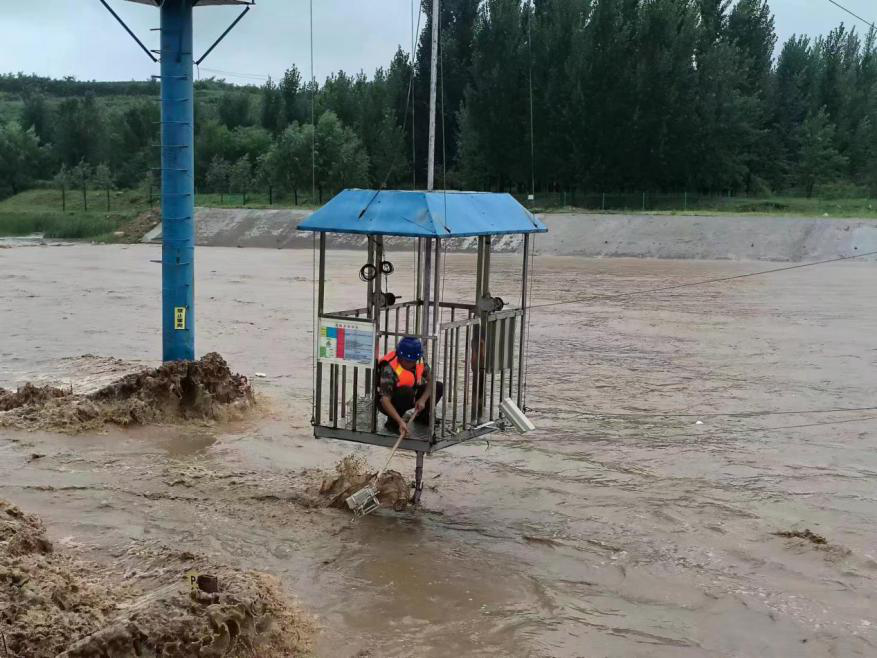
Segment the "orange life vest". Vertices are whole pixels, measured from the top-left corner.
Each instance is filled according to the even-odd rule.
[[[425,371],[425,367],[423,363],[418,362],[413,373],[403,367],[396,356],[396,351],[391,351],[380,359],[379,364],[387,364],[395,373],[397,377],[396,388],[411,388],[423,384],[423,375]]]

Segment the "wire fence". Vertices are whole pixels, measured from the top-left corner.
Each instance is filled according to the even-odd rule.
[[[539,193],[533,196],[524,194],[513,194],[524,205],[537,209],[549,209],[571,207],[589,210],[610,211],[671,211],[706,210],[779,211],[786,209],[787,204],[767,198],[759,197],[743,197],[727,193],[715,194],[682,191],[675,193],[637,191],[633,192],[573,192]]]
[[[512,194],[522,205],[535,211],[547,211],[573,208],[596,212],[686,212],[707,211],[769,214],[802,211],[835,214],[864,213],[869,216],[874,214],[877,202],[864,194],[850,194],[835,198],[825,196],[809,198],[793,193],[768,197],[744,196],[726,193],[715,194],[683,191],[674,193],[637,191],[633,192],[567,192],[527,194]],[[335,192],[325,191],[312,197],[310,190],[287,191],[282,189],[263,190],[254,188],[245,195],[239,192],[229,193],[209,192],[199,189],[197,194],[200,205],[240,206],[244,205],[290,207],[295,206],[313,207],[321,205],[334,196]],[[159,193],[157,189],[154,194],[157,199]]]

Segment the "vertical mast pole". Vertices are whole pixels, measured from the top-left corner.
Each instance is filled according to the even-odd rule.
[[[427,166],[427,191],[433,191],[434,187],[435,161],[436,121],[437,69],[439,38],[439,26],[440,0],[432,0],[432,34],[431,57],[430,97],[429,114],[429,132]]]
[[[161,197],[163,228],[162,253],[162,344],[164,361],[193,360],[195,327],[194,298],[194,160],[193,55],[192,0],[165,0],[161,6],[161,174],[162,180]]]

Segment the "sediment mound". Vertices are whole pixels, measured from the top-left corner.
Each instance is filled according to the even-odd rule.
[[[36,386],[31,383],[27,383],[16,391],[8,391],[4,389],[0,389],[0,411],[6,411],[24,406],[41,405],[51,400],[67,396],[71,392],[50,386]]]
[[[336,475],[324,478],[319,493],[329,499],[329,506],[347,510],[346,498],[372,482],[376,472],[369,472],[367,461],[349,454],[335,465]],[[408,507],[410,495],[410,486],[398,471],[386,470],[375,485],[378,492],[378,497],[381,507],[402,511]]]
[[[135,561],[137,567],[125,574],[53,551],[39,520],[0,500],[0,645],[8,656],[88,658],[223,656],[296,656],[308,653],[314,623],[283,597],[276,580],[266,574],[242,572],[210,563],[207,559],[162,548],[136,548],[121,557],[119,564]],[[191,584],[192,572],[203,574]]]
[[[209,353],[196,362],[178,361],[124,376],[108,385],[88,394],[77,394],[48,386],[40,387],[26,384],[15,392],[0,389],[0,426],[57,431],[73,433],[99,428],[108,423],[124,426],[199,420],[203,421],[226,420],[239,417],[255,404],[254,394],[246,377],[232,372],[223,358],[218,353]]]

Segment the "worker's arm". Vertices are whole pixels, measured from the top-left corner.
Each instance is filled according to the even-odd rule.
[[[385,364],[380,372],[380,379],[378,395],[381,408],[387,416],[398,424],[400,437],[409,436],[409,431],[407,425],[401,417],[392,402],[392,393],[395,387],[396,382],[389,368]]]
[[[431,394],[431,387],[430,383],[431,371],[428,367],[424,373],[423,379],[425,384],[424,391],[416,402],[415,405],[414,417],[418,416],[427,407]]]

